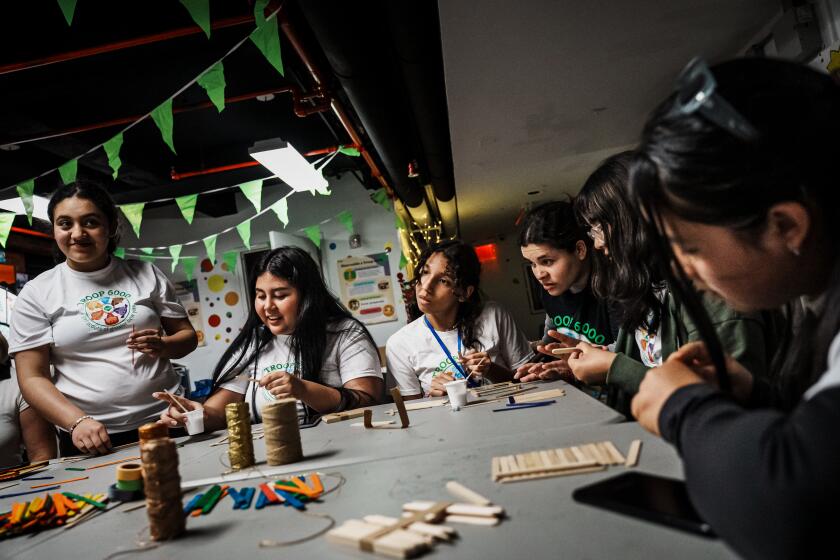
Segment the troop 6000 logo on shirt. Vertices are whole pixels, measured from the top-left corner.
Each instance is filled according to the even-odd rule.
[[[85,296],[77,304],[82,307],[82,316],[89,327],[94,330],[108,330],[122,325],[130,321],[134,317],[135,309],[131,301],[133,295],[127,292],[116,290],[101,290]]]

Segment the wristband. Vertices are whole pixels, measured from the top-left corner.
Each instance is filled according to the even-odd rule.
[[[68,432],[71,437],[74,430],[80,423],[86,419],[91,419],[91,420],[95,419],[92,416],[88,415],[84,415],[80,417],[69,427]]]

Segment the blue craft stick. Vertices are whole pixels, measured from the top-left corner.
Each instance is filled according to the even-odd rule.
[[[238,505],[241,499],[241,498],[240,494],[232,487],[227,489],[227,492],[231,497],[233,501],[233,508],[234,510],[238,508]]]
[[[24,481],[45,480],[55,478],[52,476],[41,476],[37,477],[29,477],[23,478],[20,480]]]
[[[276,489],[276,486],[274,491],[284,499],[286,504],[290,505],[295,508],[299,510],[305,510],[305,505],[290,493],[282,490]]]
[[[264,493],[260,492],[257,498],[257,500],[255,506],[256,509],[261,509],[267,505],[268,501]]]
[[[239,503],[239,509],[249,509],[253,500],[255,493],[255,488],[251,487],[246,487],[241,492],[241,496],[243,501]]]
[[[203,496],[203,492],[202,494],[198,494],[193,497],[184,508],[184,515],[189,515],[195,507],[196,505]]]
[[[42,493],[51,491],[57,489],[62,485],[56,485],[50,487],[27,491],[24,492],[12,493],[0,495],[0,498],[8,498],[15,497],[32,494]]]
[[[554,399],[550,401],[544,401],[523,403],[511,404],[507,404],[505,408],[493,409],[493,412],[514,410],[546,406],[556,402]]]

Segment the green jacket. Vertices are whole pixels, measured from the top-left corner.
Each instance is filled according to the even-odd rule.
[[[703,303],[726,353],[731,355],[748,370],[758,376],[766,376],[782,330],[782,316],[775,312],[752,313],[742,313],[735,311],[714,295],[703,294]],[[634,331],[627,331],[622,328],[618,334],[615,346],[616,357],[607,374],[608,395],[607,403],[630,418],[630,402],[649,368],[642,363]],[[700,340],[700,335],[695,324],[673,293],[668,289],[665,298],[660,330],[663,362],[672,353],[688,342]]]

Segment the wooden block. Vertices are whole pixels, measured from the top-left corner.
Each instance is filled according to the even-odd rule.
[[[489,506],[492,502],[476,492],[455,481],[450,481],[446,483],[446,490],[454,496],[462,499],[472,504],[480,506]]]
[[[635,467],[638,463],[642,442],[637,439],[632,441],[628,452],[625,464],[628,467]]]
[[[394,400],[401,422],[401,428],[407,428],[409,425],[409,420],[405,404],[399,389],[398,387],[395,387],[391,390],[391,394]]]
[[[328,414],[321,417],[324,422],[328,424],[346,420],[358,418],[363,416],[365,409],[354,409],[352,410]]]

